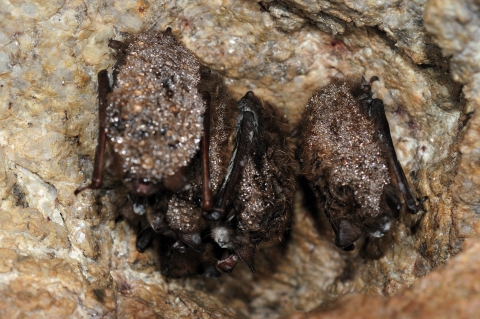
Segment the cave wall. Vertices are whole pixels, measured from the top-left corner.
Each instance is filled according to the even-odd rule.
[[[451,256],[460,252],[465,238],[476,237],[478,233],[480,144],[478,134],[478,47],[479,8],[474,2],[422,1],[267,1],[93,1],[61,0],[50,3],[27,0],[21,4],[6,1],[0,12],[0,196],[0,247],[3,257],[0,261],[0,317],[102,317],[229,318],[272,318],[329,306],[348,310],[349,302],[337,298],[349,293],[383,296],[405,294],[435,268],[448,262]],[[98,71],[113,66],[116,58],[107,45],[110,38],[121,40],[129,33],[168,26],[208,66],[224,75],[227,84],[237,99],[249,90],[282,108],[292,128],[298,122],[303,106],[315,90],[326,85],[334,78],[380,77],[373,85],[374,96],[384,101],[397,154],[416,197],[429,196],[422,211],[415,215],[403,212],[392,231],[382,238],[365,240],[352,252],[341,252],[333,243],[333,232],[324,217],[313,218],[310,199],[298,184],[292,228],[284,244],[259,251],[256,262],[257,273],[253,274],[243,265],[215,281],[203,278],[165,279],[158,271],[158,260],[152,249],[142,254],[135,250],[135,229],[119,216],[119,210],[129,203],[113,190],[87,191],[76,197],[72,191],[91,177],[98,128],[96,98]]]

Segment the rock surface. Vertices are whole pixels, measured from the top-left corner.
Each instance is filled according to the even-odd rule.
[[[6,1],[0,12],[0,224],[0,317],[62,318],[66,317],[139,318],[274,318],[331,304],[330,313],[356,310],[350,300],[372,300],[372,304],[395,308],[397,301],[370,295],[411,296],[422,287],[435,290],[434,280],[451,270],[477,264],[473,251],[480,249],[477,242],[438,272],[417,280],[461,250],[463,238],[477,236],[480,225],[480,114],[477,110],[480,103],[479,48],[480,8],[472,1],[386,2],[266,1],[169,1],[96,1],[62,0],[50,3],[25,0],[21,5]],[[366,240],[352,252],[342,252],[333,245],[333,232],[324,216],[315,217],[312,201],[301,184],[297,193],[292,228],[284,244],[261,251],[256,260],[257,273],[253,274],[243,265],[216,281],[200,278],[169,280],[161,276],[153,248],[142,254],[135,250],[135,228],[118,218],[121,207],[129,204],[114,190],[87,191],[75,198],[72,191],[91,177],[97,130],[96,79],[97,71],[114,66],[114,53],[107,46],[110,37],[121,41],[126,35],[155,27],[162,29],[171,26],[177,36],[207,65],[223,74],[237,99],[249,89],[283,109],[293,129],[304,105],[316,88],[326,85],[334,77],[379,76],[381,80],[373,85],[375,96],[384,100],[397,153],[417,197],[428,196],[423,212],[413,215],[402,213],[392,232],[383,238]],[[465,294],[475,288],[478,276],[473,269],[465,275],[465,287],[458,283],[458,294],[451,296],[445,291],[444,300],[463,302]],[[330,304],[333,299],[350,292],[364,293],[370,296],[347,297]],[[418,308],[429,303],[429,294],[415,301]]]
[[[343,297],[329,305],[326,309],[312,311],[308,314],[292,314],[289,319],[323,319],[346,318],[358,319],[365,318],[402,318],[406,319],[415,318],[476,318],[480,316],[480,304],[478,296],[479,290],[478,280],[471,280],[480,276],[480,270],[477,265],[480,260],[480,243],[479,239],[468,240],[461,255],[454,257],[445,265],[427,275],[409,289],[404,290],[390,298],[379,296],[352,294]]]
[[[395,1],[374,1],[364,0],[356,1],[348,0],[340,1],[310,0],[262,0],[261,2],[280,22],[279,27],[286,31],[290,31],[301,28],[307,21],[314,24],[321,30],[334,35],[350,33],[355,28],[360,28],[365,26],[377,28],[395,42],[395,46],[405,53],[415,64],[437,64],[436,61],[441,58],[439,51],[433,43],[425,28],[423,21],[423,13],[427,1],[405,1],[401,0]]]

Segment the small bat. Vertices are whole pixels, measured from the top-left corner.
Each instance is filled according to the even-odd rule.
[[[372,98],[371,85],[379,77],[372,77],[368,83],[363,77],[360,85],[338,80],[315,93],[306,105],[299,128],[299,157],[302,168],[301,174],[305,176],[321,208],[328,218],[336,235],[335,244],[346,251],[354,249],[354,242],[362,235],[368,234],[375,237],[382,237],[391,227],[393,218],[400,213],[402,201],[401,196],[408,212],[415,214],[427,198],[422,199],[418,206],[396,156],[382,100]]]

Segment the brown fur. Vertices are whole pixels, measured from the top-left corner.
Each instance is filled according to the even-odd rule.
[[[253,269],[253,259],[256,247],[262,243],[279,241],[289,226],[294,187],[293,156],[287,135],[287,124],[278,111],[269,104],[264,103],[251,92],[237,103],[233,100],[219,75],[200,65],[198,59],[168,29],[164,32],[150,31],[131,36],[123,43],[111,40],[109,46],[117,51],[117,63],[113,71],[114,85],[110,91],[106,70],[99,72],[99,97],[101,110],[105,110],[105,131],[100,130],[100,137],[106,131],[106,147],[102,146],[100,140],[95,162],[94,181],[88,186],[77,189],[76,194],[87,188],[100,188],[102,181],[102,155],[105,150],[107,171],[122,184],[120,192],[128,194],[132,207],[122,209],[123,215],[138,227],[137,248],[141,252],[154,240],[162,249],[162,269],[164,274],[173,277],[202,273],[207,276],[217,276],[213,256],[239,254],[221,262],[223,269],[232,269],[239,256]],[[226,211],[217,221],[206,220],[202,211],[203,183],[204,176],[200,141],[204,133],[205,106],[209,107],[210,116],[209,143],[210,184],[214,200],[225,197]],[[205,236],[211,228],[224,225],[232,232],[231,242],[226,252]],[[228,171],[233,163],[233,154],[242,154],[242,149],[249,150],[244,152],[234,180],[230,180]],[[249,117],[245,131],[240,134],[240,119],[244,116]],[[250,109],[239,112],[239,106],[250,103]],[[219,192],[224,185],[230,185],[227,195]],[[241,134],[244,142],[239,143]],[[212,211],[220,209],[214,206]]]
[[[315,93],[307,104],[299,127],[301,131],[298,151],[303,173],[316,196],[319,206],[326,214],[336,234],[336,244],[342,248],[352,249],[354,241],[363,234],[372,234],[377,237],[382,235],[390,228],[394,215],[398,213],[400,208],[398,177],[394,175],[394,164],[400,170],[388,129],[381,100],[373,100],[370,91],[371,80],[368,84],[363,80],[361,85],[338,80]]]
[[[285,120],[277,110],[269,104],[262,101],[250,91],[239,101],[239,105],[247,105],[246,112],[255,112],[256,130],[253,136],[253,142],[243,167],[240,181],[226,207],[227,215],[215,225],[228,231],[229,235],[227,241],[220,244],[233,250],[253,270],[253,260],[256,247],[265,243],[280,241],[290,224],[292,203],[294,190],[294,165],[293,154],[287,134],[287,125]],[[238,139],[234,149],[238,152],[241,146]]]
[[[216,269],[217,261],[219,257],[219,253],[215,248],[214,243],[207,243],[204,252],[198,252],[190,248],[188,248],[185,252],[181,253],[170,250],[161,256],[161,265],[160,265],[162,274],[168,277],[177,278],[198,275],[213,278],[217,278],[221,275]]]
[[[203,129],[202,125],[204,109],[204,103],[196,88],[200,80],[200,63],[193,53],[174,37],[171,31],[160,32],[149,31],[130,37],[123,45],[123,49],[117,50],[118,61],[114,71],[115,78],[112,92],[107,95],[107,128],[108,140],[119,163],[115,166],[118,175],[125,181],[146,180],[152,183],[160,183],[163,178],[174,175],[181,167],[186,167],[198,150]]]

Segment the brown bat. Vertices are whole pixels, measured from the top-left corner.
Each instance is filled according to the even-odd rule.
[[[355,247],[353,243],[362,235],[368,234],[375,237],[381,237],[391,228],[393,217],[398,216],[401,209],[401,195],[408,211],[414,215],[426,199],[417,204],[396,155],[384,109],[383,102],[379,99],[372,99],[371,83],[379,78],[373,76],[368,83],[362,76],[361,86],[343,81],[337,81],[327,86],[314,94],[307,104],[300,124],[299,155],[302,171],[315,195],[320,207],[326,214],[336,235],[335,245],[345,250],[351,250]]]
[[[117,179],[122,180],[132,193],[142,196],[152,195],[161,189],[174,190],[181,189],[187,181],[177,176],[183,167],[187,166],[199,149],[203,130],[203,115],[205,111],[205,102],[196,89],[200,79],[200,64],[198,58],[173,36],[170,28],[163,32],[146,32],[132,37],[124,43],[112,39],[108,45],[117,51],[117,61],[113,73],[113,90],[110,86],[107,71],[103,70],[98,73],[99,93],[99,137],[92,180],[91,184],[76,190],[76,194],[88,188],[96,189],[101,187],[103,178],[103,158],[106,151],[108,152],[107,168]]]
[[[287,138],[287,126],[286,122],[276,109],[259,99],[252,92],[248,92],[238,103],[240,114],[237,121],[236,138],[236,144],[224,179],[215,198],[214,210],[206,214],[207,219],[216,221],[212,229],[212,237],[220,246],[228,251],[219,263],[219,267],[228,272],[235,266],[235,260],[239,257],[254,271],[253,260],[257,246],[262,244],[281,240],[285,231],[289,227],[294,189],[294,165],[293,154]]]
[[[153,201],[151,197],[171,198],[177,192],[190,187],[185,170],[198,152],[203,134],[203,125],[206,102],[197,89],[203,69],[195,55],[176,39],[169,27],[165,32],[148,31],[131,37],[124,43],[110,39],[109,46],[117,51],[117,61],[113,73],[113,88],[110,87],[107,70],[103,70],[98,73],[99,93],[99,134],[92,181],[89,185],[77,189],[75,195],[88,188],[95,189],[102,187],[103,178],[104,156],[107,153],[106,169],[116,179],[121,181],[133,202],[133,211],[142,216],[146,210],[146,204]],[[197,234],[171,232],[181,238],[195,249],[202,245]],[[137,246],[141,251],[149,241],[144,238]],[[206,227],[193,222],[197,228]]]
[[[293,194],[293,157],[286,138],[286,125],[278,113],[250,92],[237,103],[230,97],[220,77],[201,65],[195,55],[176,39],[169,28],[165,32],[149,31],[128,38],[124,43],[112,39],[108,45],[117,51],[117,61],[113,73],[113,88],[110,87],[107,70],[98,73],[99,93],[99,135],[91,183],[76,190],[75,195],[86,189],[99,189],[102,185],[104,167],[117,180],[121,181],[132,202],[132,210],[124,209],[127,218],[141,227],[137,241],[137,250],[142,251],[156,238],[176,254],[165,254],[161,265],[168,265],[169,273],[179,276],[182,271],[172,271],[176,264],[188,276],[195,269],[210,269],[202,274],[215,278],[206,260],[214,261],[211,248],[205,250],[205,235],[211,232],[224,257],[217,263],[220,269],[232,271],[239,256],[253,269],[253,260],[256,247],[260,244],[281,238],[290,221],[290,211]],[[180,265],[194,258],[191,265]],[[189,258],[177,254],[189,254]],[[207,242],[209,247],[217,244]],[[192,267],[199,264],[203,267]]]
[[[158,231],[168,224],[170,228],[194,228],[195,223],[203,224],[208,221],[212,238],[223,250],[223,255],[216,265],[225,272],[231,272],[240,258],[254,271],[253,263],[256,249],[260,244],[279,241],[290,224],[291,205],[294,191],[294,164],[293,155],[287,136],[287,123],[271,105],[264,103],[250,91],[237,103],[233,101],[218,74],[213,73],[203,76],[198,89],[206,98],[208,106],[205,119],[205,127],[210,127],[203,137],[210,142],[204,144],[202,152],[209,150],[209,160],[194,159],[191,166],[187,169],[191,187],[187,190],[173,195],[166,214],[156,209],[156,215],[148,217],[152,221],[152,227]],[[198,219],[199,201],[200,193],[204,191],[203,198],[209,198],[208,189],[214,194],[211,201],[203,201],[203,221]],[[198,174],[201,172],[211,172],[209,182],[202,181],[206,174]],[[205,202],[210,202],[210,206],[206,208]],[[200,239],[198,231],[195,236]],[[191,211],[198,211],[190,215]],[[204,188],[206,182],[209,186]]]

